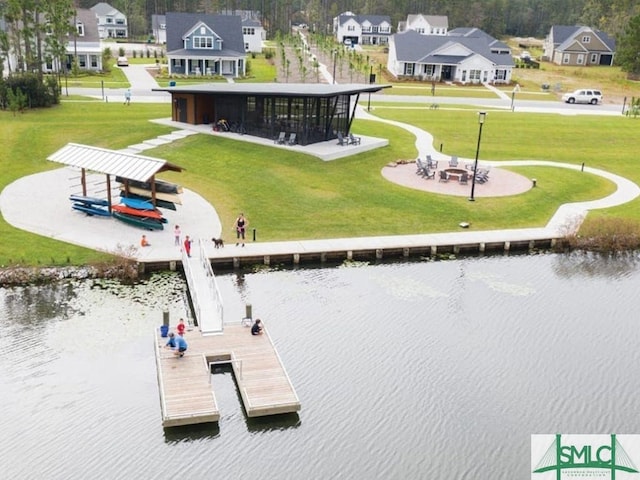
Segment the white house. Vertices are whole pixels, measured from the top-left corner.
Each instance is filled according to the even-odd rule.
[[[448,31],[448,16],[439,16],[416,14],[411,14],[407,16],[406,21],[399,22],[398,27],[398,33],[408,30],[413,30],[423,35],[447,35]]]
[[[151,19],[152,29],[152,34],[156,44],[166,44],[167,39],[166,34],[166,16],[153,14]]]
[[[263,40],[266,40],[266,32],[262,25],[260,18],[260,13],[252,10],[225,9],[220,11],[219,15],[227,15],[240,16],[242,24],[242,29],[245,51],[259,53],[262,51]]]
[[[126,16],[116,9],[103,1],[90,8],[98,18],[98,30],[100,38],[128,38],[128,29]]]
[[[391,34],[391,20],[389,16],[379,15],[356,15],[351,12],[346,12],[333,19],[334,34],[338,42],[343,43],[347,40],[352,44],[387,45]]]
[[[448,81],[462,83],[510,83],[514,64],[509,47],[478,29],[454,29],[447,36],[437,35],[422,35],[412,29],[393,35],[390,40],[387,70],[396,77],[412,77],[428,81]]]

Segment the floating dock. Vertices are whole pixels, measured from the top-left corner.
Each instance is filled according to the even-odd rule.
[[[156,333],[156,357],[163,428],[203,423],[219,422],[220,414],[211,382],[211,364],[230,363],[233,369],[236,385],[239,390],[247,417],[255,417],[297,412],[301,409],[300,402],[266,329],[262,335],[252,336],[248,327],[240,324],[226,324],[223,335],[203,335],[197,330],[185,332],[185,338],[188,343],[188,349],[184,357],[175,356],[172,350],[164,348],[167,340]]]

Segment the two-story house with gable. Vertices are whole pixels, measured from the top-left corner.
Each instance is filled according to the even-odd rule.
[[[495,39],[481,30],[474,28],[467,29],[463,28],[449,31],[448,35],[422,35],[412,29],[393,35],[390,41],[387,68],[390,73],[397,77],[410,77],[428,81],[447,81],[464,83],[510,83],[514,64],[510,49],[506,44]]]
[[[334,18],[334,33],[337,40],[341,43],[347,42],[352,44],[379,45],[387,45],[391,34],[391,20],[389,16],[381,15],[356,15],[351,12],[346,12]]]
[[[78,68],[82,70],[97,71],[102,71],[102,51],[98,29],[98,25],[96,16],[92,10],[76,8],[76,15],[70,20],[75,23],[75,33],[70,35],[66,47],[66,65],[63,66],[71,72],[74,56],[77,60]],[[47,63],[47,70],[57,70],[58,68],[53,62]]]
[[[204,75],[226,75],[234,77],[240,77],[246,75],[246,56],[242,30],[242,25],[240,16],[199,14],[168,12],[166,16],[167,26],[167,54],[169,74]]]
[[[90,8],[98,18],[98,31],[101,39],[106,38],[128,38],[128,28],[126,16],[118,10],[106,3],[101,2]]]
[[[231,9],[219,11],[221,15],[237,15],[241,17],[242,21],[242,28],[245,51],[249,52],[260,53],[262,50],[263,41],[266,40],[266,32],[261,22],[259,12],[251,10],[244,10]]]
[[[544,58],[556,64],[578,66],[601,65],[612,66],[614,61],[615,49],[615,40],[605,33],[585,26],[552,26],[549,33],[544,42]]]
[[[399,22],[397,29],[399,33],[408,30],[413,30],[423,35],[447,35],[448,31],[448,16],[438,16],[418,14],[408,14],[406,21]]]

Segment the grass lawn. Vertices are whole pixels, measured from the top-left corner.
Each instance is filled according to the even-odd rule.
[[[225,236],[230,236],[233,220],[240,210],[246,214],[260,241],[439,232],[457,230],[459,221],[471,222],[477,229],[513,228],[544,225],[560,204],[603,197],[613,191],[612,183],[592,175],[563,169],[536,167],[520,167],[511,169],[538,180],[538,187],[521,195],[468,202],[466,198],[443,196],[408,189],[388,182],[380,174],[381,168],[391,160],[415,158],[414,137],[402,129],[371,121],[356,120],[354,130],[361,134],[391,139],[389,147],[330,162],[288,150],[260,146],[213,136],[194,136],[148,151],[148,155],[164,158],[185,167],[185,173],[162,175],[197,192],[213,204],[221,217]],[[23,176],[59,166],[44,159],[69,141],[117,149],[168,132],[169,128],[150,123],[148,119],[169,116],[167,105],[138,104],[130,108],[123,122],[121,104],[67,102],[57,107],[15,116],[7,112],[0,112],[0,132],[6,140],[5,153],[0,159],[0,188]],[[637,126],[635,120],[613,117],[570,117],[491,111],[484,126],[480,159],[547,159],[599,167],[640,181],[640,176],[631,147]],[[374,111],[377,115],[422,127],[434,135],[436,145],[443,143],[443,152],[470,158],[474,157],[478,128],[476,111],[384,108]],[[0,220],[0,266],[18,263],[45,264],[79,264],[104,258],[102,254],[17,230]],[[615,213],[640,219],[640,202],[633,202]]]

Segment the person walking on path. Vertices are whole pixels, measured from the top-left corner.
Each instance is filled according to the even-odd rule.
[[[174,232],[175,246],[180,246],[181,232],[179,225],[176,225],[174,229]]]
[[[245,240],[245,233],[248,222],[243,213],[240,213],[235,222],[234,226],[236,230],[237,237],[238,243],[237,241],[236,246],[238,246],[240,242],[240,238],[242,241],[242,247],[246,246],[244,242]]]
[[[131,96],[131,90],[129,89],[127,89],[124,95],[125,95],[125,98],[124,105],[130,106]]]
[[[189,236],[187,235],[185,238],[184,242],[184,246],[185,252],[189,258],[190,256],[191,258],[190,250],[191,252],[191,244],[192,242]]]

